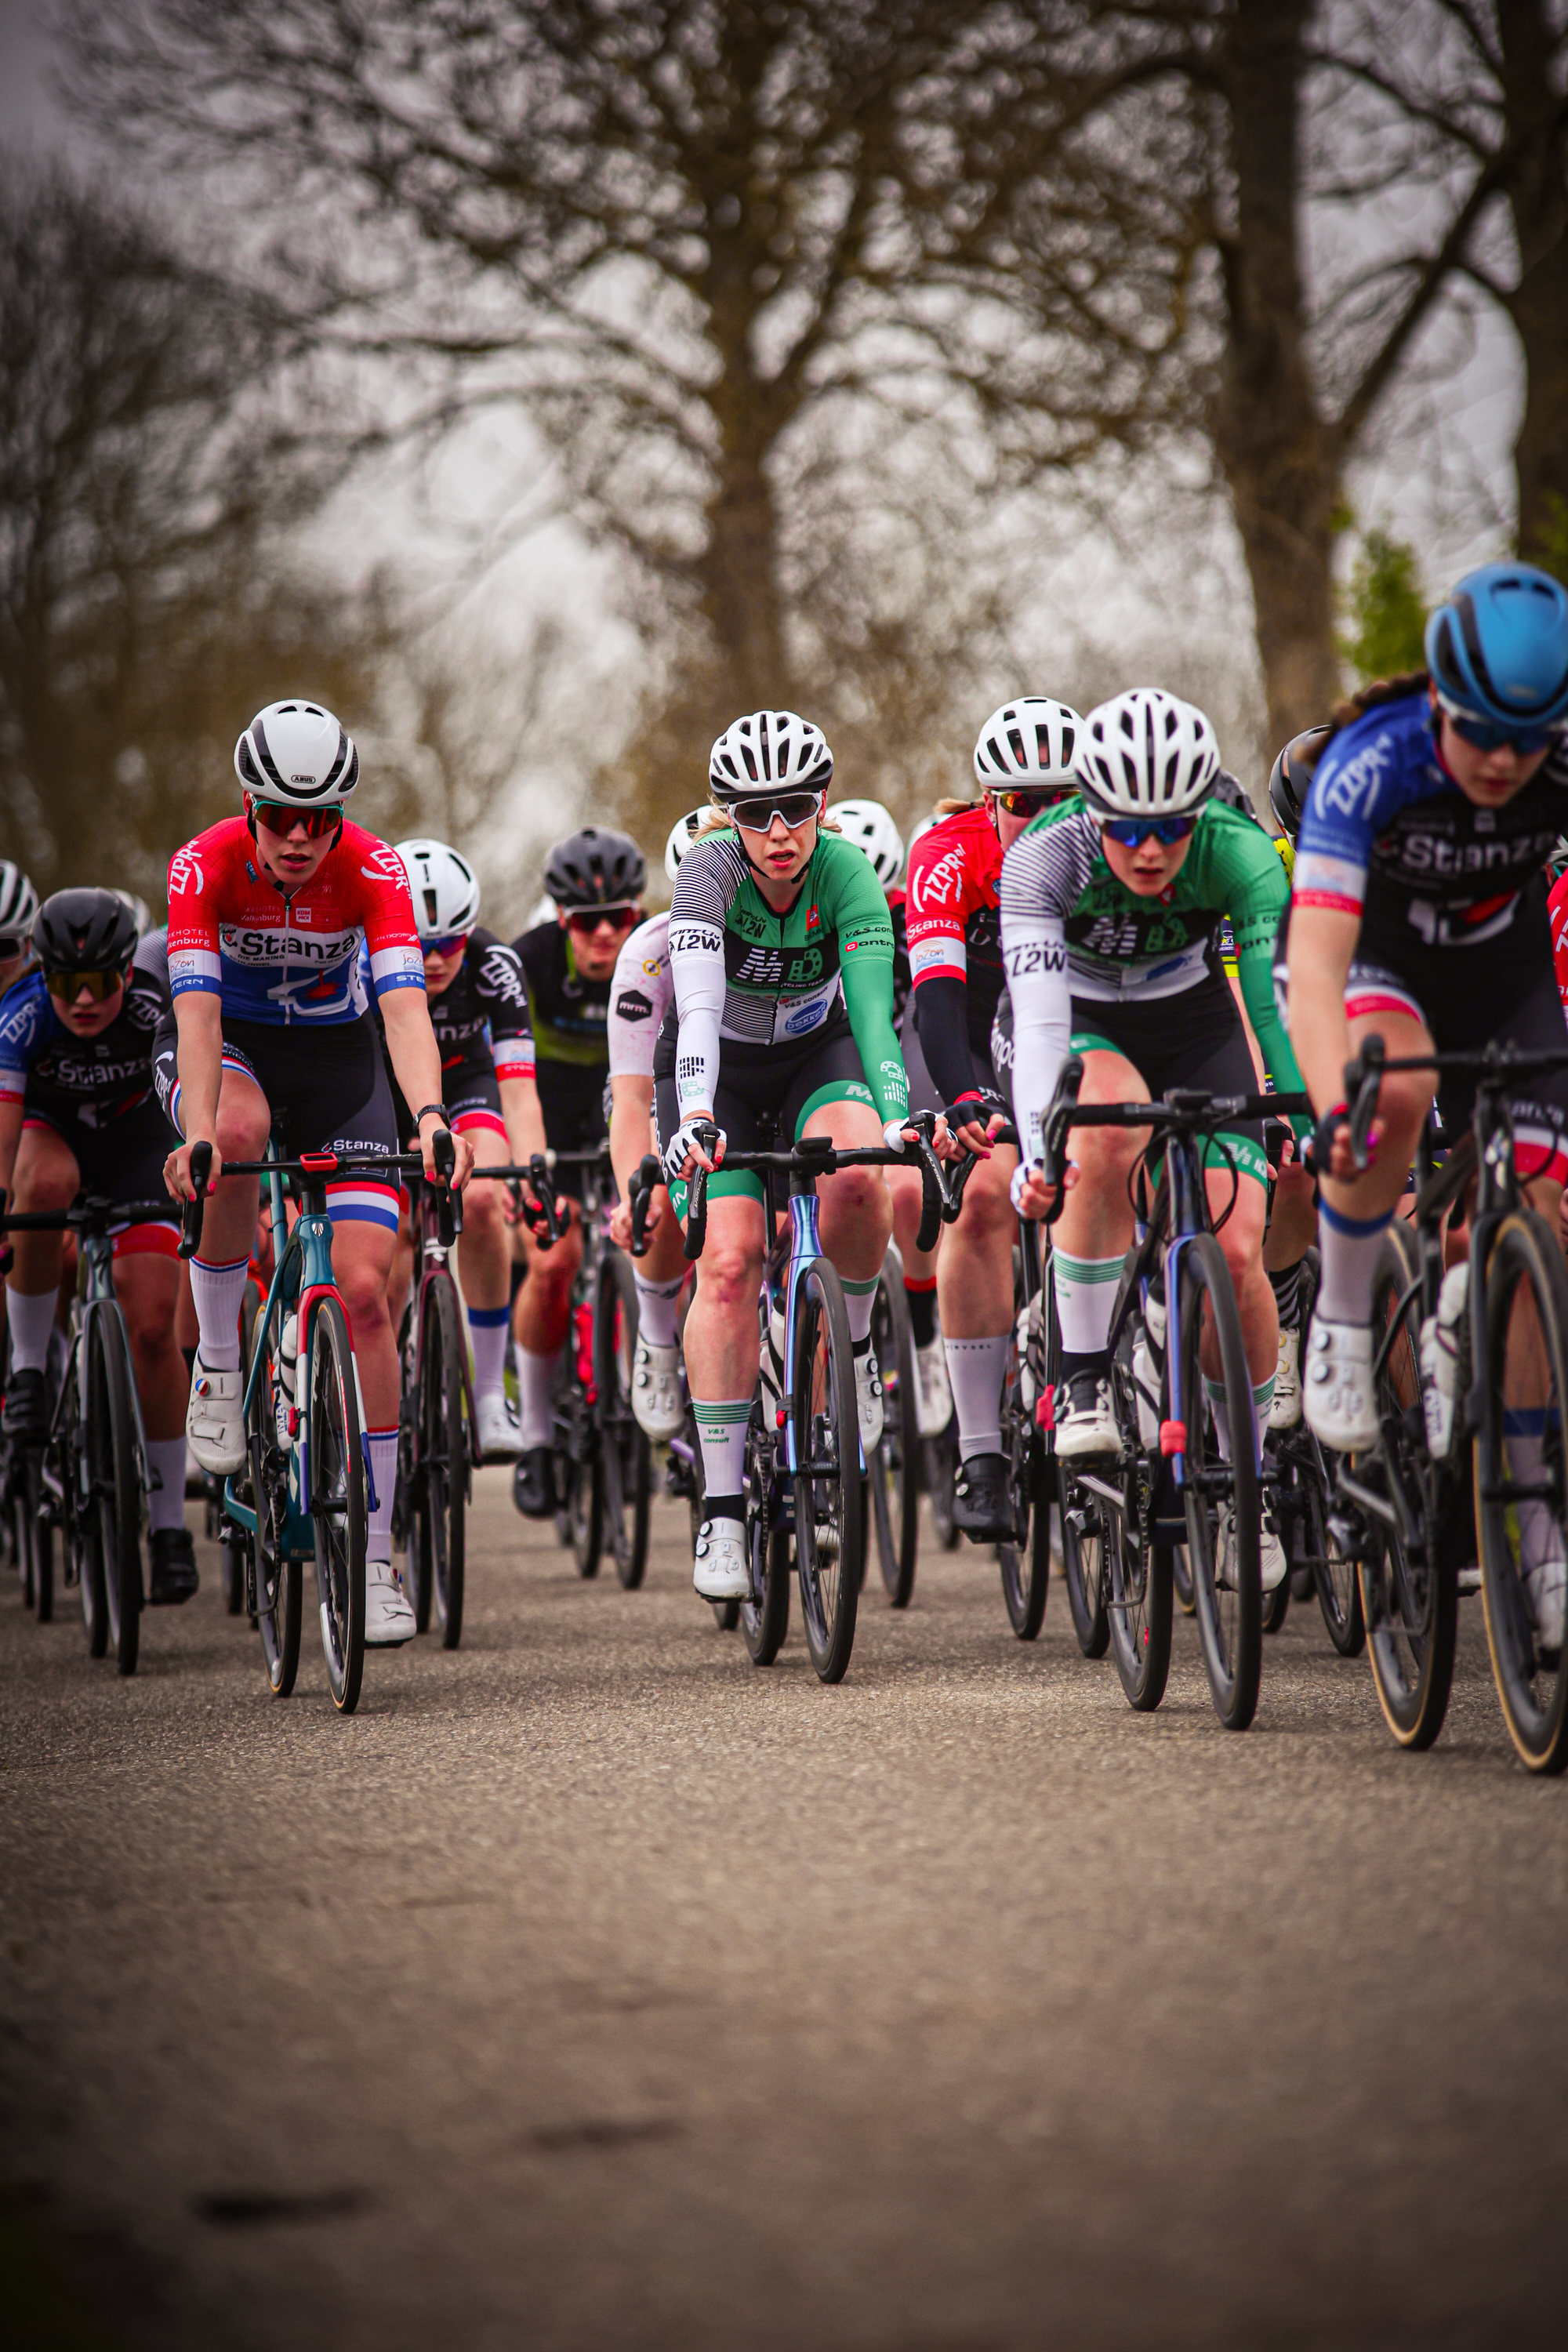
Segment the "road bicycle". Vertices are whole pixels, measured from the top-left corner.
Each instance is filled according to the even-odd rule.
[[[1401,1746],[1424,1749],[1436,1738],[1447,1711],[1455,1661],[1459,1570],[1469,1563],[1471,1530],[1479,1551],[1489,1652],[1503,1717],[1519,1757],[1531,1771],[1556,1775],[1568,1764],[1568,1679],[1562,1653],[1539,1641],[1526,1585],[1527,1553],[1563,1559],[1568,1527],[1563,1412],[1568,1387],[1568,1273],[1557,1236],[1521,1194],[1507,1097],[1523,1076],[1568,1066],[1568,1051],[1532,1052],[1494,1043],[1482,1051],[1387,1059],[1382,1038],[1370,1035],[1344,1071],[1353,1157],[1363,1168],[1384,1075],[1431,1069],[1474,1076],[1471,1126],[1441,1160],[1429,1122],[1420,1139],[1414,1217],[1388,1226],[1373,1280],[1373,1386],[1380,1432],[1376,1445],[1337,1465],[1335,1517],[1343,1549],[1357,1559],[1369,1654],[1384,1717]],[[1436,1328],[1445,1269],[1444,1227],[1472,1186],[1464,1306],[1454,1328],[1455,1389],[1447,1412],[1421,1341]]]
[[[359,1379],[345,1306],[333,1278],[327,1183],[352,1176],[414,1175],[423,1168],[420,1156],[317,1151],[283,1160],[274,1136],[260,1161],[224,1163],[225,1176],[260,1175],[268,1184],[276,1266],[267,1297],[242,1341],[247,1465],[225,1481],[224,1512],[247,1538],[247,1607],[260,1633],[268,1686],[279,1698],[291,1693],[299,1667],[304,1562],[313,1562],[323,1650],[331,1697],[340,1715],[353,1714],[360,1698],[364,1658],[366,1536],[374,1498]],[[188,1257],[200,1244],[212,1147],[198,1142],[190,1158],[195,1199],[184,1205],[181,1253]],[[449,1176],[456,1160],[451,1137],[443,1131],[434,1140],[437,1167]],[[293,1187],[299,1213],[287,1227],[284,1181]]]
[[[908,1149],[836,1148],[829,1138],[807,1137],[789,1150],[725,1153],[725,1171],[756,1173],[763,1179],[765,1229],[770,1237],[759,1293],[760,1370],[746,1431],[744,1472],[746,1549],[751,1591],[740,1609],[740,1628],[753,1664],[766,1666],[776,1658],[787,1625],[790,1553],[793,1543],[808,1653],[820,1681],[838,1683],[849,1665],[864,1564],[866,1462],[859,1440],[857,1392],[847,1310],[838,1274],[821,1250],[816,1181],[844,1167],[919,1164],[922,1179],[921,1248],[934,1244],[946,1192],[930,1139],[935,1123],[928,1113],[913,1121],[919,1140]],[[699,1168],[689,1181],[684,1251],[689,1262],[700,1259],[706,1236],[708,1172]],[[719,1130],[704,1121],[696,1130],[710,1151]],[[781,1179],[788,1181],[787,1219],[777,1192]]]
[[[428,1630],[433,1604],[444,1649],[455,1649],[461,1640],[466,1554],[466,1512],[471,1491],[476,1418],[461,1300],[448,1259],[462,1231],[462,1196],[416,1173],[407,1180],[417,1282],[412,1286],[398,1338],[401,1371],[397,1471],[391,1532],[405,1559],[404,1588],[421,1633]]]
[[[78,1236],[78,1271],[64,1374],[54,1384],[47,1433],[41,1444],[13,1449],[23,1458],[25,1504],[30,1518],[39,1620],[51,1614],[52,1531],[61,1530],[64,1580],[79,1586],[89,1654],[100,1658],[112,1643],[119,1672],[127,1676],[136,1672],[143,1598],[142,1535],[151,1476],[127,1329],[112,1282],[113,1227],[169,1217],[169,1200],[121,1205],[90,1196],[65,1210],[0,1216],[0,1231],[71,1231]]]
[[[637,1338],[637,1301],[630,1262],[610,1237],[607,1224],[617,1196],[607,1141],[587,1150],[534,1154],[527,1166],[476,1169],[475,1177],[527,1180],[539,1205],[530,1220],[539,1249],[547,1250],[562,1238],[552,1174],[574,1165],[584,1171],[583,1258],[573,1287],[567,1340],[555,1375],[552,1447],[557,1533],[571,1547],[580,1576],[595,1577],[606,1540],[623,1588],[640,1588],[647,1567],[652,1449],[631,1408],[633,1370]]]
[[[1289,1566],[1288,1574],[1272,1595],[1265,1595],[1264,1633],[1276,1633],[1285,1622],[1289,1601],[1316,1599],[1331,1643],[1342,1657],[1359,1657],[1366,1643],[1357,1564],[1342,1550],[1331,1523],[1336,1456],[1321,1445],[1302,1417],[1289,1429],[1267,1431],[1264,1442],[1264,1483]],[[1299,1319],[1303,1356],[1318,1286],[1319,1253],[1315,1245],[1305,1253],[1300,1279]]]
[[[1057,1184],[1071,1128],[1090,1125],[1152,1129],[1136,1172],[1136,1236],[1118,1286],[1110,1331],[1110,1386],[1121,1451],[1100,1465],[1058,1463],[1069,1592],[1080,1586],[1073,1614],[1084,1647],[1080,1612],[1097,1639],[1100,1611],[1126,1696],[1136,1711],[1152,1711],[1164,1695],[1171,1651],[1173,1547],[1184,1541],[1205,1668],[1215,1714],[1226,1729],[1247,1729],[1256,1712],[1261,1676],[1261,1492],[1258,1457],[1248,1443],[1223,1451],[1200,1358],[1205,1331],[1212,1331],[1230,1432],[1253,1429],[1252,1387],[1234,1289],[1206,1197],[1202,1139],[1219,1126],[1308,1109],[1305,1096],[1216,1097],[1195,1089],[1173,1089],[1159,1102],[1079,1105],[1084,1065],[1073,1055],[1064,1066],[1046,1123],[1043,1155],[1046,1182]],[[1151,1185],[1147,1158],[1158,1149],[1161,1166]],[[1059,1192],[1047,1223],[1061,1213]]]
[[[871,1337],[883,1390],[884,1428],[868,1468],[868,1517],[883,1584],[892,1609],[906,1609],[913,1594],[919,1548],[919,1507],[922,1484],[922,1444],[919,1424],[919,1384],[912,1330],[904,1286],[903,1261],[895,1244],[889,1244],[872,1302]]]

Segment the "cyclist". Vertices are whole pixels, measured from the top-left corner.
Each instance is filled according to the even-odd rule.
[[[31,929],[38,906],[37,892],[29,878],[10,860],[0,860],[0,996],[26,973],[31,959]]]
[[[1081,793],[1038,818],[1007,853],[1001,882],[1002,932],[1016,1032],[1015,1102],[1026,1151],[1012,1189],[1023,1214],[1043,1216],[1050,1197],[1038,1168],[1045,1114],[1068,1050],[1084,1055],[1083,1102],[1145,1099],[1178,1086],[1250,1095],[1257,1086],[1246,1030],[1217,961],[1217,934],[1228,915],[1252,1028],[1277,1089],[1298,1090],[1300,1076],[1273,998],[1270,953],[1289,887],[1268,836],[1255,820],[1213,795],[1221,763],[1213,729],[1203,711],[1157,688],[1127,691],[1088,714],[1075,760]],[[1109,1380],[1108,1338],[1115,1288],[1134,1229],[1127,1182],[1148,1132],[1086,1128],[1073,1137],[1079,1176],[1053,1233],[1052,1271],[1063,1358],[1055,1413],[1057,1452],[1072,1461],[1120,1449]],[[1260,1423],[1271,1403],[1279,1339],[1273,1295],[1261,1265],[1267,1175],[1261,1123],[1235,1123],[1205,1146],[1206,1188],[1235,1288]],[[1258,1431],[1231,1432],[1216,1377],[1207,1382],[1221,1450],[1258,1442]],[[1264,1529],[1263,1586],[1271,1591],[1286,1571],[1279,1536]],[[1205,1372],[1218,1374],[1212,1332],[1205,1342]]]
[[[395,845],[407,878],[423,953],[426,996],[441,1063],[443,1100],[454,1130],[469,1138],[476,1168],[525,1160],[544,1148],[544,1131],[534,1079],[534,1059],[526,989],[516,950],[479,925],[479,887],[469,863],[447,845],[430,838],[413,838]],[[478,1443],[485,1460],[510,1459],[518,1453],[518,1436],[504,1397],[504,1362],[510,1305],[510,1251],[500,1187],[493,1181],[468,1189],[457,1258],[472,1345]],[[411,1131],[407,1107],[395,1088],[399,1132]]]
[[[616,960],[624,941],[641,919],[647,868],[643,853],[626,835],[590,825],[555,845],[546,863],[543,884],[558,912],[521,935],[514,943],[525,976],[535,1048],[537,1089],[548,1143],[555,1150],[585,1150],[602,1141],[606,1135],[607,1014]],[[552,1392],[556,1360],[568,1333],[571,1290],[582,1261],[581,1171],[564,1170],[556,1182],[569,1219],[560,1241],[548,1251],[538,1250],[524,1228],[521,1243],[527,1272],[512,1314],[518,1357],[521,1454],[513,1496],[525,1517],[548,1518],[553,1508]]]
[[[761,710],[737,719],[712,746],[709,791],[729,824],[698,842],[680,863],[668,931],[676,1012],[661,1031],[655,1060],[656,1113],[673,1205],[683,1215],[689,1179],[700,1167],[719,1171],[709,1189],[708,1236],[685,1336],[688,1377],[702,1455],[706,1515],[695,1547],[694,1588],[708,1600],[742,1599],[748,1591],[742,1501],[744,1439],[758,1368],[757,1302],[766,1244],[761,1181],[722,1170],[726,1143],[754,1150],[774,1113],[785,1139],[821,1134],[847,1148],[898,1142],[907,1120],[908,1084],[892,1023],[892,929],[882,887],[860,850],[821,824],[834,761],[820,730],[790,711]],[[841,1276],[848,1311],[861,1443],[868,1454],[882,1432],[881,1390],[869,1339],[873,1299],[891,1228],[891,1205],[879,1170],[854,1168],[824,1179],[819,1186],[821,1244]],[[707,1120],[721,1130],[710,1155],[696,1131]]]
[[[170,1001],[162,939],[138,943],[134,918],[116,892],[79,887],[56,893],[37,911],[30,939],[37,967],[7,995],[0,1011],[0,1185],[19,1213],[65,1209],[81,1191],[126,1204],[161,1197],[167,1131],[153,1092],[150,1058],[153,1037]],[[178,1215],[170,1202],[166,1215],[120,1226],[112,1237],[114,1282],[130,1340],[152,1478],[150,1599],[153,1606],[184,1601],[198,1588],[194,1545],[184,1524],[186,1370],[175,1339]],[[3,1423],[8,1439],[42,1440],[47,1424],[46,1369],[61,1274],[63,1233],[26,1232],[14,1235],[15,1265],[6,1283],[13,1355]]]
[[[653,1126],[654,1056],[658,1034],[675,994],[668,951],[669,914],[667,910],[641,924],[627,937],[616,963],[607,1024],[611,1154],[621,1198],[611,1222],[612,1238],[625,1250],[631,1244],[630,1185],[644,1156],[657,1150]],[[664,1443],[679,1433],[684,1417],[679,1381],[679,1301],[686,1273],[681,1231],[662,1182],[655,1190],[646,1220],[647,1255],[632,1261],[638,1304],[638,1343],[635,1353],[632,1398],[635,1415],[650,1440]],[[666,841],[665,872],[673,886],[681,862],[710,813],[699,807],[677,821]]]
[[[1004,986],[997,895],[1005,852],[1035,819],[1077,788],[1073,764],[1084,721],[1069,707],[1047,698],[1024,697],[1004,705],[988,719],[976,740],[973,771],[984,794],[979,803],[952,803],[943,820],[920,836],[911,854],[908,906],[913,992],[903,1036],[914,1108],[944,1108],[961,1143],[981,1156],[969,1178],[959,1219],[943,1235],[937,1278],[945,1364],[956,1409],[961,1465],[954,1488],[952,1520],[975,1542],[1008,1538],[1016,1516],[1000,1432],[1001,1389],[1013,1330],[1015,1211],[1007,1190],[1017,1155],[990,1139],[1010,1112],[993,1062],[993,1030]],[[934,1381],[922,1356],[921,1395]]]
[[[1363,1035],[1380,1033],[1392,1057],[1478,1049],[1495,1037],[1544,1051],[1568,1043],[1546,915],[1545,862],[1568,821],[1568,759],[1557,749],[1568,714],[1568,595],[1555,580],[1529,565],[1500,562],[1467,573],[1426,625],[1426,671],[1377,687],[1351,707],[1317,761],[1298,840],[1287,953],[1290,1031],[1314,1104],[1325,1117],[1342,1103],[1343,1066]],[[1321,1275],[1305,1388],[1306,1418],[1322,1443],[1342,1451],[1371,1445],[1379,1433],[1372,1377],[1371,1299],[1378,1249],[1434,1097],[1433,1076],[1418,1070],[1384,1080],[1371,1165],[1357,1175],[1342,1124],[1321,1190]],[[1526,1195],[1555,1228],[1568,1161],[1568,1071],[1523,1078],[1509,1107]],[[1543,1648],[1562,1648],[1568,1576],[1557,1522],[1543,1504],[1519,1504],[1529,1598]],[[1474,1087],[1458,1079],[1437,1089],[1438,1110],[1450,1135],[1468,1119]],[[1542,1435],[1510,1431],[1510,1453],[1530,1454],[1539,1463]]]
[[[319,1149],[391,1158],[399,1148],[392,1096],[358,959],[363,940],[393,1070],[413,1113],[426,1175],[434,1181],[433,1138],[451,1123],[441,1098],[441,1066],[426,998],[423,957],[404,867],[395,851],[346,818],[345,804],[359,781],[358,751],[336,718],[320,705],[299,698],[267,706],[240,735],[234,754],[246,812],[209,827],[176,854],[170,869],[168,951],[174,1013],[154,1042],[154,1074],[166,1113],[183,1139],[165,1165],[170,1192],[191,1198],[191,1147],[212,1143],[214,1193],[206,1208],[202,1252],[190,1264],[200,1334],[186,1426],[195,1458],[217,1477],[240,1468],[245,1452],[237,1317],[258,1222],[258,1179],[221,1180],[223,1160],[260,1159],[277,1118],[291,1154]],[[395,1645],[416,1629],[390,1554],[400,1381],[386,1296],[398,1223],[398,1185],[353,1176],[327,1184],[336,1277],[347,1307],[362,1391],[374,1496],[367,1538],[366,1643]],[[473,1145],[457,1135],[455,1181],[467,1181]]]

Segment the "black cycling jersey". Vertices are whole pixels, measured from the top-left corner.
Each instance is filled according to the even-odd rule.
[[[907,933],[907,912],[904,891],[898,889],[888,894],[889,908],[892,926],[894,948],[893,983],[894,999],[893,1016],[895,1029],[901,1031],[903,1017],[911,989],[911,974]]]
[[[153,1034],[170,1005],[165,933],[158,930],[138,945],[120,1013],[96,1038],[76,1037],[56,1013],[41,972],[33,971],[7,991],[0,1013],[0,1099],[24,1097],[27,1115],[44,1116],[51,1125],[74,1124],[102,1129],[152,1098],[153,1087],[151,1061]]]
[[[608,1067],[607,1016],[614,975],[600,981],[584,980],[578,972],[566,928],[552,919],[522,934],[512,943],[523,971],[534,1044],[535,1076],[548,1143],[555,1149],[584,1148],[605,1134],[603,1099]]]
[[[442,1067],[444,1094],[449,1108],[468,1079],[482,1079],[492,1073],[500,1079],[534,1075],[534,1050],[522,968],[515,949],[481,928],[469,934],[462,961],[447,987],[427,1001]]]

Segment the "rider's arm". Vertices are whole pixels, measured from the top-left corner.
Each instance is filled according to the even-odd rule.
[[[719,860],[719,843],[700,843],[684,859],[677,877],[670,915],[669,961],[679,1025],[676,1100],[680,1122],[712,1115],[720,1066],[720,1035],[725,1000],[724,919],[727,904],[724,870]]]
[[[0,1193],[10,1194],[16,1160],[23,1127],[25,1105],[21,1098],[10,1098],[0,1093]],[[0,1072],[0,1082],[5,1075]]]
[[[916,1029],[931,1076],[946,1104],[978,1096],[979,1090],[968,1039],[966,919],[970,908],[972,885],[963,846],[941,824],[923,836],[911,849],[905,916]]]
[[[1033,824],[1015,841],[1004,858],[999,890],[1003,954],[1014,1018],[1014,1110],[1025,1163],[1042,1157],[1044,1122],[1071,1038],[1071,988],[1065,934],[1066,916],[1080,896],[1098,851],[1089,820],[1067,813]]]
[[[27,1073],[44,1027],[47,1006],[37,1001],[42,992],[19,982],[13,992],[8,992],[0,1019],[0,1189],[9,1193],[24,1119]]]
[[[1302,1082],[1298,1060],[1279,1010],[1273,986],[1273,947],[1290,892],[1284,869],[1271,844],[1256,826],[1242,824],[1226,828],[1225,839],[1226,893],[1236,945],[1240,992],[1248,1024],[1274,1087],[1279,1092],[1299,1092]],[[1295,1122],[1299,1136],[1310,1132],[1311,1121],[1300,1117]]]
[[[893,929],[887,901],[868,860],[856,851],[846,856],[834,855],[831,915],[838,940],[842,983],[849,1023],[865,1076],[884,1129],[901,1128],[909,1113],[909,1082],[893,1023]]]
[[[637,1074],[613,1074],[610,1080],[612,1102],[609,1127],[610,1151],[617,1187],[623,1202],[629,1197],[631,1181],[644,1156],[653,1150],[652,1119],[653,1079]]]
[[[429,1156],[430,1140],[445,1123],[433,1108],[442,1102],[442,1076],[439,1050],[436,1042],[424,988],[403,985],[380,991],[380,1003],[388,1057],[395,1078],[410,1108],[425,1111],[419,1122],[419,1140],[426,1160],[426,1173],[435,1173]],[[462,1181],[472,1156],[471,1147],[464,1138],[456,1138],[459,1161],[458,1179]]]
[[[501,1076],[497,1068],[502,1117],[507,1131],[509,1149],[514,1164],[524,1164],[536,1153],[542,1153],[546,1148],[545,1129],[534,1076]]]
[[[1344,1008],[1344,987],[1360,931],[1360,914],[1333,908],[1295,905],[1289,937],[1289,1002],[1291,1042],[1306,1088],[1320,1117],[1344,1100],[1343,1067],[1352,1052],[1349,1025]]]
[[[180,1097],[180,1121],[185,1144],[216,1143],[223,1047],[221,995],[201,988],[177,989],[174,998]]]

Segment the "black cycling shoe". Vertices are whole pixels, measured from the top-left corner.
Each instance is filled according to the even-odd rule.
[[[1000,1454],[988,1453],[969,1457],[961,1464],[954,1484],[952,1514],[953,1525],[976,1543],[1013,1542],[1016,1533],[1008,1459]]]
[[[38,1370],[13,1370],[7,1381],[0,1425],[6,1438],[24,1443],[43,1440],[47,1431],[45,1373]]]
[[[516,1464],[513,1479],[513,1497],[515,1506],[521,1515],[535,1520],[550,1519],[555,1509],[552,1468],[552,1450],[548,1446],[537,1446],[524,1450]]]
[[[195,1555],[193,1536],[186,1528],[177,1527],[153,1530],[151,1539],[150,1603],[153,1606],[176,1605],[184,1602],[198,1591],[199,1574]]]

